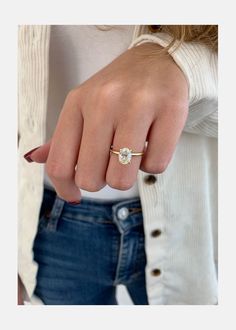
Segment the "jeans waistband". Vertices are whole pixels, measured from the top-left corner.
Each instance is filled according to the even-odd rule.
[[[77,205],[72,205],[57,196],[56,192],[45,188],[41,210],[41,215],[47,210],[50,214],[51,219],[50,221],[52,225],[58,221],[59,216],[69,218],[75,220],[81,220],[100,221],[104,221],[112,223],[113,222],[117,224],[122,224],[122,230],[128,227],[142,223],[142,210],[141,205],[140,198],[130,198],[122,200],[102,200],[86,198],[82,198],[81,203]]]

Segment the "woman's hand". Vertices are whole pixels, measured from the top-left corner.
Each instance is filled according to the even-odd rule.
[[[162,47],[151,43],[146,43],[125,52],[108,65],[82,84],[71,91],[67,96],[51,141],[30,154],[31,161],[46,162],[46,170],[59,196],[68,201],[80,201],[80,188],[91,192],[98,191],[107,184],[115,189],[128,190],[135,182],[139,168],[146,172],[158,174],[164,171],[170,160],[185,123],[188,111],[188,87],[184,75],[170,55],[159,53]],[[145,145],[145,141],[149,141],[143,157],[133,157],[131,163],[127,165],[120,164],[117,155],[110,154],[110,146],[117,150],[126,146],[134,151],[142,151]]]

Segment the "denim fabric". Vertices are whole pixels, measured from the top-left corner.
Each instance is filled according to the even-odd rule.
[[[59,198],[53,191],[45,189],[40,214],[38,229],[33,248],[34,258],[39,265],[35,293],[46,305],[117,305],[116,288],[119,283],[125,285],[134,304],[141,305],[148,305],[146,290],[145,273],[146,257],[144,247],[144,236],[142,211],[139,198],[116,201],[103,201],[84,198],[79,205],[72,205]]]

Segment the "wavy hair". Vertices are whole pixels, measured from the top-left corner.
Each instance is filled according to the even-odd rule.
[[[167,50],[172,47],[172,46],[177,40],[177,48],[183,42],[200,42],[211,48],[215,51],[219,50],[218,49],[218,25],[146,25],[151,33],[162,32],[168,33],[173,39],[169,45],[164,49]],[[96,25],[97,28],[104,31],[107,31],[117,26],[113,25]]]
[[[200,42],[213,49],[214,51],[218,51],[218,25],[149,25],[148,27],[151,32],[154,33],[159,31],[168,33],[173,39],[171,43],[167,46],[168,50],[177,40],[178,47],[182,42]]]

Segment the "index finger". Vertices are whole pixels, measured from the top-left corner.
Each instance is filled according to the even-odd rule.
[[[52,138],[51,145],[46,165],[46,170],[53,184],[58,195],[67,201],[72,202],[79,202],[81,196],[79,188],[75,185],[75,171],[82,133],[83,125],[83,120],[78,101],[78,95],[73,91],[67,96],[55,130]]]

